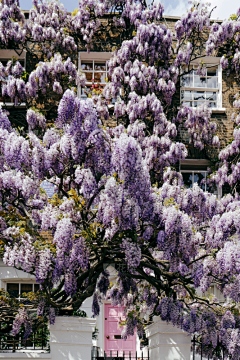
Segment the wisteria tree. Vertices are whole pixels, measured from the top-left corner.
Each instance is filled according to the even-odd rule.
[[[29,129],[25,134],[12,126],[5,111],[0,110],[0,237],[4,263],[34,275],[41,288],[40,292],[31,296],[32,305],[37,308],[38,319],[47,316],[53,323],[56,309],[70,308],[74,311],[78,310],[86,298],[93,297],[93,314],[98,315],[102,299],[111,299],[112,303],[125,306],[127,319],[123,331],[123,338],[133,334],[136,327],[141,337],[145,325],[156,315],[186,331],[201,337],[204,352],[221,358],[219,349],[224,348],[233,360],[240,356],[240,317],[238,303],[240,299],[240,198],[238,193],[239,171],[239,115],[235,115],[234,141],[219,153],[219,168],[210,180],[222,186],[228,182],[233,192],[219,199],[212,193],[203,191],[196,183],[191,189],[184,186],[177,164],[188,156],[186,145],[177,140],[180,131],[187,131],[190,144],[195,148],[218,147],[217,125],[211,121],[211,111],[206,104],[193,109],[183,104],[179,109],[173,106],[173,100],[180,77],[191,71],[191,61],[199,59],[198,73],[203,75],[207,68],[202,59],[205,55],[224,53],[221,64],[238,78],[239,68],[239,13],[231,21],[210,25],[210,8],[203,4],[193,4],[188,13],[176,22],[174,35],[163,22],[163,6],[158,2],[147,7],[145,1],[116,0],[108,1],[80,0],[79,7],[72,15],[55,2],[39,3],[35,0],[28,21],[24,17],[16,0],[3,0],[0,5],[1,30],[0,34],[1,48],[8,47],[26,49],[37,60],[37,65],[30,74],[26,74],[18,62],[9,62],[6,67],[0,65],[1,77],[6,80],[1,94],[13,98],[16,105],[24,101],[28,109],[26,116]],[[77,86],[84,86],[85,78],[77,69],[74,60],[80,45],[91,51],[94,43],[101,50],[108,41],[116,47],[108,64],[111,79],[102,93],[82,101],[76,94]],[[26,309],[10,299],[2,290],[0,319],[10,321],[15,313],[12,334],[17,334],[21,326],[25,325],[25,337],[30,334],[33,321]],[[214,283],[227,301],[223,305],[214,297],[204,295]],[[115,284],[111,285],[109,279],[108,264],[114,264],[119,270]],[[50,199],[40,185],[45,180],[54,185],[54,194]],[[115,116],[116,128],[105,127],[108,116]],[[109,100],[117,98],[113,115],[109,114]],[[234,107],[240,108],[237,94]]]

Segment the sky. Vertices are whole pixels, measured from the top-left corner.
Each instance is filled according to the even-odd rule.
[[[212,7],[218,6],[213,12],[212,18],[221,20],[228,19],[230,15],[236,12],[240,5],[237,0],[210,0]],[[180,16],[185,13],[188,7],[189,7],[188,0],[164,0],[160,1],[163,3],[165,9],[164,14],[167,15]],[[67,9],[69,11],[73,11],[78,5],[78,0],[61,0],[61,1]],[[32,0],[20,0],[21,9],[25,10],[29,10],[32,6]]]

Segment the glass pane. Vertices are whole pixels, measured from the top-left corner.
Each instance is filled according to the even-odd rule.
[[[33,284],[21,284],[21,294],[26,293],[33,291]]]
[[[200,77],[201,87],[206,87],[207,85],[207,81],[206,77]]]
[[[217,67],[215,67],[207,69],[207,76],[212,76],[210,77],[214,76],[217,76]]]
[[[194,173],[194,183],[197,183],[200,188],[205,191],[205,185],[204,181],[202,184],[202,180],[205,180],[205,177],[206,173]]]
[[[225,298],[221,291],[216,287],[215,288],[215,295],[220,302],[225,302],[226,299]]]
[[[201,91],[196,91],[198,92],[194,92],[194,100],[203,101],[205,101],[205,92]]]
[[[40,291],[39,290],[39,284],[34,284],[34,292]]]
[[[18,297],[19,295],[19,284],[17,283],[7,283],[7,291],[11,297]]]
[[[189,77],[189,82],[188,86],[191,87],[193,87],[193,77],[191,74]]]
[[[106,78],[107,76],[105,72],[95,72],[94,75],[94,80],[95,82],[106,83]]]
[[[206,100],[209,101],[216,101],[217,100],[217,96],[216,92],[206,92]]]
[[[9,60],[2,60],[4,59],[0,60],[4,67],[6,67],[7,63]]]
[[[191,101],[183,101],[182,103],[187,106],[192,107],[193,107],[193,102]]]
[[[92,82],[93,78],[93,73],[91,72],[85,72],[87,82]]]
[[[192,185],[192,172],[188,173],[184,173],[186,172],[182,173],[184,185],[189,188],[190,187],[191,189]]]
[[[106,63],[101,63],[95,62],[94,67],[95,70],[106,70]]]
[[[81,97],[85,97],[84,98],[88,97],[88,94],[91,93],[91,89],[92,85],[87,85],[87,86],[83,88],[82,86],[81,91]]]
[[[186,91],[188,90],[182,92],[182,99],[187,100],[192,100],[192,91]]]
[[[207,291],[203,293],[204,298],[205,297],[208,297],[212,295],[214,295],[214,286],[213,285],[209,287]]]
[[[208,105],[210,108],[217,108],[217,103],[215,102],[209,102]]]
[[[182,79],[182,86],[187,87],[193,87],[193,77],[191,76],[184,76]]]
[[[206,79],[205,77],[201,77],[198,75],[194,75],[194,87],[206,87]]]
[[[207,80],[207,87],[210,88],[218,88],[218,78],[216,77],[208,77]]]
[[[188,77],[184,76],[186,77],[182,77],[181,82],[181,86],[187,86],[186,83],[187,85]]]
[[[93,62],[81,62],[81,69],[86,71],[87,70],[93,70]]]
[[[207,183],[206,186],[207,191],[213,194],[217,195],[218,193],[216,184],[212,184],[210,187]]]

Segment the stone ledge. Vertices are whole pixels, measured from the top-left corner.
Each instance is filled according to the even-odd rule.
[[[224,108],[220,108],[218,109],[212,109],[212,113],[226,113],[226,110],[228,109]]]
[[[13,360],[22,359],[52,359],[52,357],[50,353],[45,353],[29,352],[25,352],[5,353],[0,352],[0,359],[15,359]]]
[[[52,331],[66,331],[83,332],[87,333],[90,332],[92,333],[94,331],[96,323],[96,319],[89,318],[85,318],[69,316],[58,316],[57,315],[56,320],[54,325],[49,325],[49,330]]]
[[[153,319],[154,323],[146,327],[146,335],[149,341],[149,349],[150,359],[156,360],[154,359],[175,360],[190,360],[191,337],[186,334],[182,329],[175,327],[171,324],[169,324],[165,321],[162,321],[160,317],[154,316]]]

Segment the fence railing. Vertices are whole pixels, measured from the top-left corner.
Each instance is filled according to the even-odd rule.
[[[111,351],[107,353],[106,354],[105,350],[103,356],[100,356],[99,353],[99,348],[94,346],[92,349],[92,360],[149,360],[149,350],[145,356],[143,351],[139,352],[123,351]]]
[[[4,328],[0,325],[0,352],[14,352],[24,350],[34,351],[41,350],[45,352],[50,352],[49,343],[49,332],[47,326],[45,326],[35,332],[32,332],[28,339],[24,339],[24,333],[21,333],[15,336],[12,336],[11,333],[4,333]]]
[[[191,351],[191,360],[212,360],[213,358],[213,357],[209,355],[205,355],[204,352],[203,344],[202,343],[200,338],[200,340],[195,337],[197,336],[193,336],[192,340]],[[226,351],[224,351],[224,348],[220,349],[219,352],[218,357],[217,355],[218,360],[227,360],[229,359],[226,353]],[[216,356],[215,357],[216,359]]]

